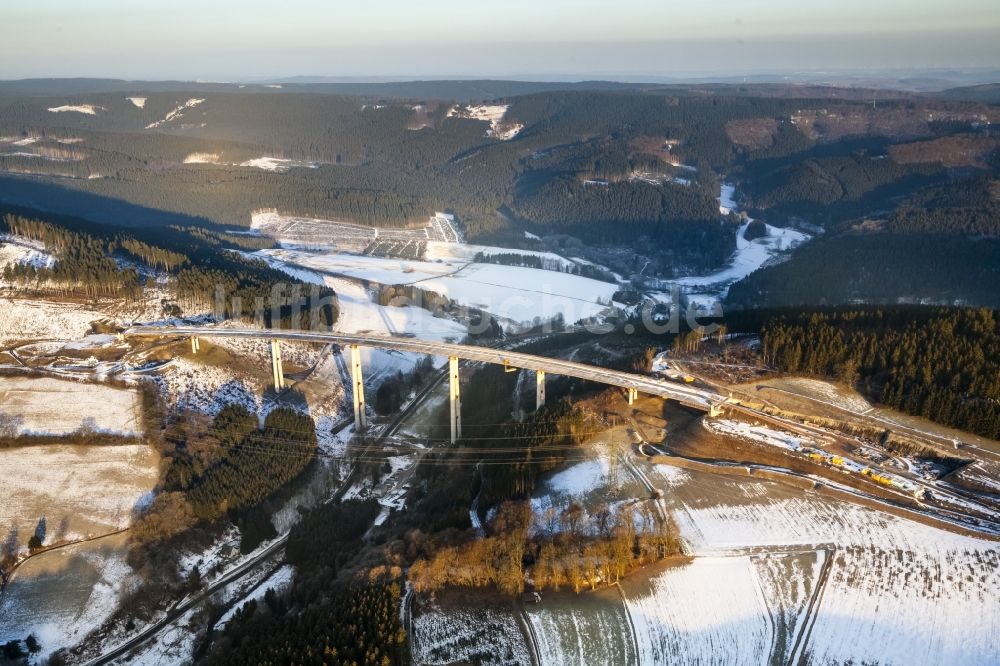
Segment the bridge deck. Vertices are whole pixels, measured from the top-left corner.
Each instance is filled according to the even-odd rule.
[[[137,327],[124,330],[125,337],[165,337],[242,338],[278,340],[373,347],[408,352],[460,358],[471,361],[496,364],[507,364],[514,367],[554,374],[558,374],[639,391],[643,393],[677,401],[687,406],[708,411],[712,405],[723,401],[724,397],[707,390],[678,384],[646,376],[537,355],[478,346],[424,340],[416,338],[377,336],[326,332],[224,328],[180,327]]]

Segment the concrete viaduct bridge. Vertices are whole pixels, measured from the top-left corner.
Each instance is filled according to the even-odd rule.
[[[545,404],[545,374],[558,374],[619,387],[627,391],[630,405],[640,392],[679,402],[686,406],[717,415],[726,398],[711,391],[641,375],[558,359],[488,347],[432,341],[414,338],[303,331],[197,327],[132,327],[120,334],[127,338],[190,338],[193,353],[200,349],[199,338],[245,338],[270,340],[273,381],[276,389],[284,388],[280,341],[308,342],[323,344],[336,344],[350,349],[355,425],[359,433],[367,427],[360,347],[368,347],[449,357],[451,442],[457,441],[461,436],[459,360],[497,364],[513,370],[522,369],[534,371],[536,378],[536,408]]]

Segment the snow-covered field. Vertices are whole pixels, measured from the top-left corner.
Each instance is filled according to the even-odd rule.
[[[449,319],[435,317],[427,310],[413,306],[400,307],[379,305],[371,301],[365,288],[356,281],[342,278],[326,277],[326,284],[337,292],[340,309],[336,330],[345,333],[366,333],[388,336],[406,334],[429,340],[460,342],[466,337],[467,331],[465,326]],[[422,355],[367,347],[361,350],[366,383],[385,375],[399,371],[408,372],[422,359]],[[434,358],[435,365],[441,365],[446,359]]]
[[[255,256],[274,258],[283,262],[321,272],[388,285],[401,284],[411,284],[419,281],[453,272],[457,267],[448,264],[339,253],[321,254],[279,249],[256,251]]]
[[[18,299],[0,298],[0,311],[4,312],[0,320],[0,345],[7,345],[13,342],[40,339],[59,339],[66,340],[82,338],[91,331],[91,323],[107,318],[104,314],[86,309],[77,305]]]
[[[135,509],[147,500],[158,479],[158,455],[147,445],[101,446],[60,445],[40,445],[14,448],[0,448],[0,465],[5,475],[3,501],[0,505],[0,524],[3,530],[15,534],[19,548],[26,551],[28,540],[42,521],[43,543],[48,544],[61,540],[71,540],[121,529],[129,525]]]
[[[127,97],[126,99],[131,102],[135,106],[140,109],[144,108],[147,98],[145,97]]]
[[[617,591],[612,588],[582,595],[545,593],[542,604],[526,606],[525,611],[537,641],[542,664],[636,664],[635,644],[630,627],[629,617]]]
[[[462,304],[477,307],[508,321],[524,324],[538,320],[546,321],[560,314],[568,324],[597,316],[607,309],[618,285],[574,275],[538,269],[488,264],[469,264],[453,274],[422,280],[418,286],[440,293]]]
[[[17,420],[12,423],[20,434],[66,434],[82,429],[134,436],[142,433],[141,399],[137,391],[98,384],[48,377],[2,376],[0,380],[0,413]]]
[[[772,482],[723,476],[638,461],[653,485],[664,492],[663,505],[675,519],[692,560],[664,563],[621,580],[624,606],[605,596],[602,608],[586,593],[564,608],[560,595],[546,595],[540,605],[526,608],[544,663],[749,663],[932,665],[950,663],[993,664],[1000,662],[1000,616],[995,607],[1000,594],[1000,547],[994,542],[958,535],[865,507],[827,498]],[[545,481],[545,492],[576,493],[601,484],[605,469],[598,459],[572,465]],[[617,623],[606,620],[623,610],[625,614]]]
[[[1000,659],[1000,613],[996,613],[996,601],[1000,595],[1000,553],[997,543],[961,536],[854,504],[830,500],[769,482],[732,479],[688,471],[688,482],[672,488],[665,499],[691,552],[698,556],[734,555],[747,549],[784,549],[828,544],[836,549],[805,649],[813,663],[941,664],[946,663],[994,664]]]
[[[628,614],[634,629],[639,651],[638,664],[684,663],[767,664],[773,638],[766,601],[755,579],[755,570],[748,556],[719,558],[703,557],[679,566],[670,566],[648,579],[626,578],[622,583]]]
[[[318,254],[281,249],[259,251],[255,256],[298,266],[318,272],[389,285],[398,284],[412,285],[442,294],[463,305],[480,308],[504,320],[520,324],[549,320],[559,314],[569,323],[597,316],[607,309],[618,287],[613,284],[561,272],[501,265],[468,263],[459,260],[449,263],[406,260],[338,253]]]

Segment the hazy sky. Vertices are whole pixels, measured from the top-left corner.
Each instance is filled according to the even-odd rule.
[[[587,0],[501,0],[487,3],[474,0],[290,0],[259,2],[252,0],[130,0],[3,0],[0,14],[0,79],[49,76],[94,76],[156,79],[169,78],[224,80],[301,75],[348,76],[598,76],[667,76],[706,73],[742,74],[779,71],[1000,66],[1000,0],[798,0],[621,0],[612,3]]]

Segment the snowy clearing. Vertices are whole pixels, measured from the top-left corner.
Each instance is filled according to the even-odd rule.
[[[82,309],[77,305],[4,298],[0,300],[0,308],[4,316],[0,318],[0,345],[10,344],[11,342],[35,339],[79,339],[91,332],[91,323],[107,318],[101,313]]]
[[[414,306],[400,307],[383,307],[371,301],[366,290],[360,283],[348,279],[328,277],[325,283],[337,292],[340,311],[336,331],[346,333],[367,333],[387,336],[405,334],[411,334],[423,339],[456,342],[462,341],[467,333],[465,326],[449,319],[435,317],[428,311]],[[397,371],[410,372],[423,357],[415,354],[366,347],[361,349],[365,372],[366,383]],[[444,358],[434,358],[435,365],[444,363]]]
[[[752,441],[793,451],[800,451],[807,440],[797,437],[785,432],[779,431],[762,426],[752,425],[746,422],[721,419],[712,419],[701,422],[706,428],[716,433],[738,437]]]
[[[145,97],[127,97],[126,99],[131,102],[135,106],[140,109],[144,108],[147,98]]]
[[[808,235],[790,228],[782,228],[766,225],[767,235],[750,241],[746,240],[744,234],[751,221],[747,221],[738,229],[736,239],[737,249],[731,258],[727,267],[712,273],[700,276],[691,276],[673,280],[691,300],[701,303],[709,303],[725,296],[728,291],[729,286],[754,272],[779,255],[796,247],[809,239]]]
[[[0,413],[12,418],[18,434],[65,434],[84,429],[133,436],[142,434],[141,401],[138,391],[76,381],[47,377],[0,376]]]
[[[205,99],[195,98],[190,98],[184,103],[176,107],[166,114],[164,118],[147,125],[145,129],[155,129],[170,121],[182,116],[185,110],[197,106],[205,101]]]
[[[6,265],[29,265],[35,268],[49,268],[54,266],[56,259],[45,251],[44,247],[39,244],[28,242],[18,238],[0,234],[0,272]],[[3,284],[2,278],[0,284]]]
[[[278,173],[285,173],[294,168],[307,168],[314,169],[319,167],[319,163],[313,162],[265,156],[245,161],[239,165],[243,167],[251,167]]]
[[[325,283],[337,292],[340,312],[336,328],[339,332],[350,333],[369,333],[388,336],[411,334],[423,339],[458,342],[467,336],[466,326],[452,320],[434,316],[427,310],[413,306],[400,307],[379,305],[371,300],[367,290],[357,281],[340,278],[327,277]]]
[[[446,116],[466,118],[488,122],[490,126],[485,135],[502,140],[509,140],[517,136],[523,128],[523,124],[503,122],[510,105],[493,105],[484,104],[480,105],[469,105],[462,107],[452,107]]]
[[[56,113],[69,112],[73,112],[91,115],[96,115],[97,110],[105,110],[104,107],[88,104],[81,104],[79,105],[64,105],[56,107],[51,107],[47,109],[50,112]]]
[[[184,164],[219,164],[219,155],[214,153],[195,152],[186,156],[183,161]]]

